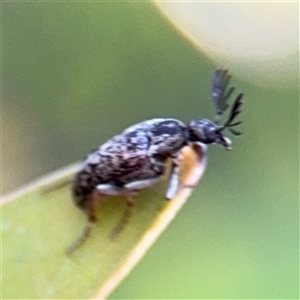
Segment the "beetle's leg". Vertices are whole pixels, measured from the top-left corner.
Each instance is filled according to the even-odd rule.
[[[111,239],[115,239],[128,223],[130,219],[132,212],[132,208],[134,204],[133,198],[132,198],[131,194],[139,190],[150,187],[160,180],[162,176],[155,176],[157,177],[145,178],[147,179],[137,180],[133,181],[126,184],[121,188],[119,188],[123,191],[121,192],[124,196],[127,204],[125,210],[121,219],[117,226],[114,229],[110,235]]]
[[[132,196],[128,193],[123,193],[125,197],[126,201],[126,206],[125,210],[121,219],[117,225],[113,230],[110,235],[110,237],[113,241],[125,227],[128,223],[132,214],[132,208],[134,204],[134,202]]]
[[[130,194],[127,192],[125,187],[119,187],[113,183],[108,183],[104,184],[100,184],[96,186],[97,191],[102,194],[114,196],[115,195],[124,195],[127,203],[124,213],[120,221],[117,225],[113,230],[110,236],[112,240],[113,239],[116,238],[118,234],[122,231],[128,222],[130,218],[131,214],[131,209],[133,205],[133,200]]]
[[[179,167],[182,156],[181,153],[178,153],[173,159],[170,172],[170,175],[168,187],[166,193],[166,197],[169,201],[170,200],[175,196],[179,189]]]
[[[89,198],[86,202],[83,208],[87,214],[88,218],[87,224],[86,224],[78,238],[66,249],[66,254],[70,255],[82,245],[87,239],[90,234],[91,231],[95,224],[96,224],[97,220],[96,214],[99,202],[99,198],[95,197],[95,194],[92,194],[88,196]]]
[[[130,192],[131,191],[136,191],[150,187],[156,183],[161,180],[162,176],[154,176],[156,177],[152,177],[140,180],[136,180],[128,183],[123,186],[124,189]]]
[[[100,184],[96,186],[96,189],[98,193],[105,195],[115,196],[118,195],[123,195],[124,193],[123,188],[119,187],[113,183],[106,183],[104,184]]]

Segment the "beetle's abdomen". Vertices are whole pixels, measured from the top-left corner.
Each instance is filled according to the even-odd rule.
[[[97,185],[104,183],[113,182],[121,185],[127,182],[127,178],[137,175],[149,162],[148,154],[149,140],[146,133],[142,130],[134,130],[136,131],[129,132],[114,137],[101,146],[95,151],[91,153],[81,165],[81,169],[75,176],[73,184],[73,198],[76,205],[81,207],[89,195],[93,193]]]

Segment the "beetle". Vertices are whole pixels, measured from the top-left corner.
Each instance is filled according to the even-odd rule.
[[[70,254],[76,250],[86,239],[96,221],[97,204],[99,203],[99,196],[110,195],[121,195],[125,196],[128,208],[119,227],[116,232],[120,231],[130,216],[130,208],[133,204],[132,195],[138,191],[152,186],[160,180],[165,173],[167,162],[171,158],[171,168],[169,178],[169,183],[166,193],[166,199],[172,199],[179,190],[179,167],[181,155],[181,149],[187,145],[191,145],[195,143],[208,144],[220,144],[227,150],[231,149],[231,141],[223,135],[226,128],[234,135],[242,134],[232,128],[243,122],[234,120],[241,112],[243,93],[238,94],[232,106],[227,120],[223,125],[219,124],[223,114],[229,106],[227,101],[234,92],[235,87],[228,87],[231,77],[226,69],[216,69],[211,85],[211,96],[215,106],[216,114],[214,121],[206,119],[193,119],[187,125],[179,120],[170,118],[155,118],[138,123],[126,129],[120,134],[115,136],[88,155],[75,176],[72,186],[73,202],[87,214],[88,222],[80,236],[66,251]]]

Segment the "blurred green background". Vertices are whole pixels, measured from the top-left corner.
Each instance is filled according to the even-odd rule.
[[[195,117],[213,118],[214,113],[209,94],[211,77],[217,65],[181,36],[150,2],[18,2],[2,3],[2,131],[3,135],[2,154],[3,193],[7,193],[41,175],[81,159],[91,150],[128,126],[142,120],[157,117],[174,117],[186,122]],[[275,86],[265,81],[259,86],[233,75],[233,84],[246,95],[243,115],[242,138],[233,138],[233,151],[227,152],[216,146],[209,147],[208,171],[183,210],[141,263],[113,294],[110,298],[174,298],[231,299],[238,298],[299,299],[299,77],[295,78],[288,88],[283,85]],[[229,69],[231,65],[220,65]],[[294,63],[299,65],[298,57]]]

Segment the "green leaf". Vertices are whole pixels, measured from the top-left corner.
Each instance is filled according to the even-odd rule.
[[[70,182],[79,165],[74,165],[43,178],[3,199],[2,204],[2,295],[3,299],[12,298],[18,299],[49,298],[106,298],[113,290],[126,276],[138,262],[171,221],[186,201],[191,192],[193,187],[200,179],[205,169],[205,148],[201,145],[194,145],[192,149],[187,147],[183,151],[184,156],[181,168],[181,177],[184,185],[172,201],[165,201],[166,179],[149,190],[143,191],[135,197],[133,212],[128,224],[116,239],[112,240],[109,236],[122,217],[126,204],[122,197],[107,197],[107,201],[101,203],[98,215],[99,221],[86,242],[70,256],[65,254],[65,249],[73,243],[86,223],[86,215],[72,204],[70,192]]]

